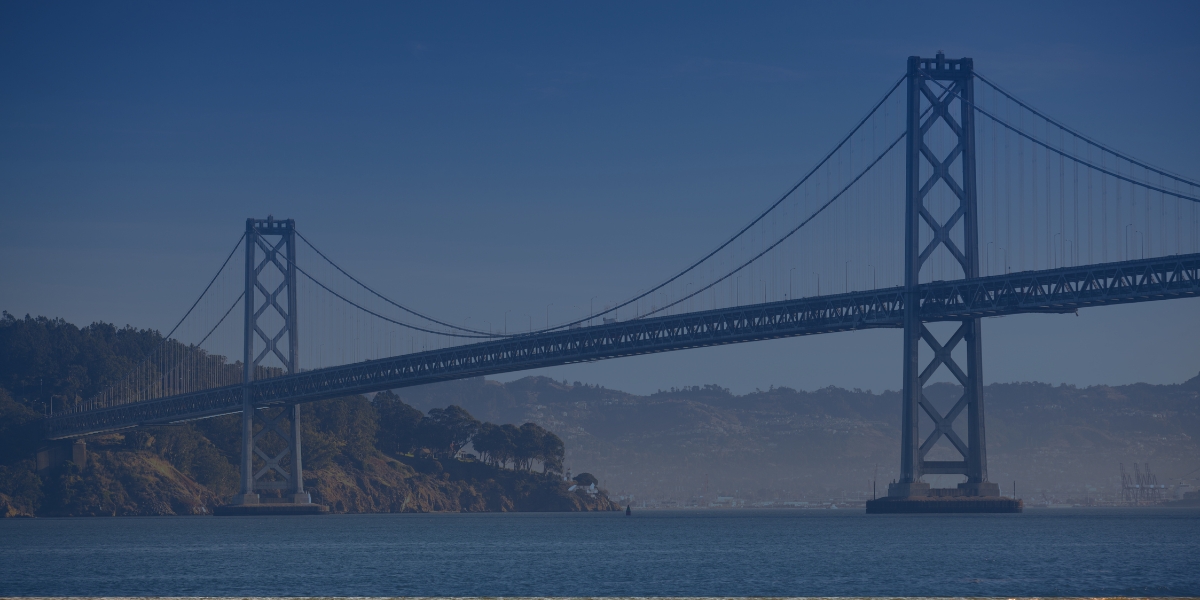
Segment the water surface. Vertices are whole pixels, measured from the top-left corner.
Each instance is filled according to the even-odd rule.
[[[80,596],[766,596],[1081,596],[1200,595],[1200,511],[1186,509],[1030,510],[1018,515],[865,515],[857,511],[745,510],[638,511],[630,518],[621,513],[336,515],[305,517],[175,517],[0,520],[0,596]]]

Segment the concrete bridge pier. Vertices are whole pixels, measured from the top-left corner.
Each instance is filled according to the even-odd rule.
[[[81,469],[85,467],[87,462],[86,442],[82,439],[52,441],[49,445],[38,450],[35,455],[35,469],[39,474],[58,467],[69,461]]]

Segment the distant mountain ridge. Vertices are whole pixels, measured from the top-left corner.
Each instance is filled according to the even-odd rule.
[[[734,496],[751,501],[827,498],[869,494],[872,478],[882,485],[898,476],[900,400],[897,391],[879,393],[830,387],[808,392],[779,387],[737,396],[716,385],[669,390],[642,396],[596,386],[571,384],[542,377],[529,377],[508,383],[471,379],[395,391],[404,401],[420,409],[457,403],[481,419],[497,422],[535,422],[563,437],[568,448],[565,464],[586,464],[611,492],[633,494],[635,498],[692,502],[708,489],[707,497]],[[1007,493],[1015,480],[1020,495],[1027,498],[1114,495],[1120,486],[1119,463],[1150,463],[1162,484],[1200,466],[1200,382],[1200,375],[1178,385],[1072,386],[1035,383],[992,384],[985,388],[990,480],[1000,483]],[[961,388],[947,383],[927,387],[927,395],[943,412],[960,396]],[[941,441],[928,458],[954,459],[957,455]],[[961,479],[950,476],[927,477],[932,484],[950,486]],[[922,432],[930,431],[931,423],[923,416]]]

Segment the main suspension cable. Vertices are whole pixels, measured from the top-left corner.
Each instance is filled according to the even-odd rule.
[[[210,337],[229,315],[233,310],[242,300],[245,296],[245,292],[242,291],[221,318],[205,336],[196,345],[197,347],[202,346],[205,341]]]
[[[178,329],[199,304],[225,269],[229,262],[245,240],[247,234],[243,233],[214,276],[210,280],[196,300],[166,336],[163,337],[159,344],[149,351],[133,366],[124,374],[103,390],[97,393],[89,402],[94,402],[98,398],[129,378],[134,373],[151,359],[155,353],[164,348]]]
[[[428,316],[400,304],[383,295],[348,273],[318,249],[297,230],[296,234],[315,252],[341,273],[375,296],[396,307],[408,313],[431,322],[450,328],[480,335],[476,337],[504,337],[504,336],[453,325]],[[424,329],[420,331],[429,331]]]
[[[387,321],[404,327],[433,334],[467,338],[498,338],[527,336],[533,334],[565,329],[617,311],[649,296],[676,281],[727,247],[760,222],[805,183],[840,150],[895,92],[907,77],[902,75],[883,96],[836,146],[821,159],[812,169],[768,207],[728,239],[698,260],[661,283],[613,307],[574,321],[525,333],[513,334],[495,334],[450,324],[433,318],[398,303],[378,292],[351,275],[326,256],[297,230],[297,235],[313,250],[341,273],[380,299],[412,315],[443,326],[478,335],[465,335],[448,332],[440,332],[393,320],[359,305],[330,289],[297,266],[312,281],[344,301],[362,310]]]
[[[753,257],[706,286],[662,307],[654,309],[636,318],[641,319],[673,307],[707,290],[731,277],[778,246],[814,219],[839,198],[855,184],[881,160],[902,140],[908,135],[905,131],[894,141],[851,181],[836,194],[803,221],[769,246]]]
[[[532,332],[537,333],[559,330],[583,323],[619,310],[651,295],[679,279],[727,247],[761,221],[805,183],[841,149],[892,95],[905,80],[907,76],[902,76],[896,82],[841,141],[828,153],[805,175],[766,209],[731,237],[701,258],[668,279],[644,292],[633,297],[606,310],[592,314],[587,317]],[[526,333],[516,335],[530,335]]]
[[[1200,203],[1200,198],[1189,196],[1163,188],[1148,184],[1117,173],[1074,156],[1061,150],[1057,149],[1013,126],[993,115],[976,104],[966,99],[960,94],[951,90],[941,83],[927,74],[926,75],[931,81],[953,95],[976,111],[1035,144],[1078,163],[1125,182],[1174,197]]]
[[[398,321],[371,310],[347,298],[318,280],[297,264],[292,263],[297,270],[318,286],[350,305],[371,315],[393,324],[410,329],[436,335],[441,335],[453,337],[480,339],[489,339],[501,337],[513,337],[496,334],[467,335],[458,333],[438,331]]]
[[[1187,185],[1200,188],[1200,184],[1137,160],[1083,134],[1069,127],[1041,112],[1016,97],[976,71],[975,76],[1009,99],[1027,110],[1059,128],[1082,140],[1115,156],[1153,172]]]
[[[888,154],[896,145],[908,135],[906,130],[884,150],[851,181],[829,200],[810,215],[802,222],[755,256],[694,293],[688,295],[665,306],[654,309],[644,315],[637,317],[637,319],[644,318],[675,306],[724,281],[772,250],[804,227],[845,193]],[[924,119],[935,107],[932,104],[921,113],[918,120]],[[948,94],[944,91],[937,99],[942,100]]]

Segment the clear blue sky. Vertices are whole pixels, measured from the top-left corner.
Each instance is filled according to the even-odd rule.
[[[563,319],[598,295],[597,304],[623,298],[670,273],[732,232],[807,170],[902,73],[908,55],[972,56],[979,70],[1069,124],[1135,156],[1193,178],[1200,177],[1200,4],[1196,3],[535,3],[6,3],[0,5],[0,303],[7,311],[169,329],[230,249],[250,216],[292,217],[311,240],[386,293],[459,322],[515,319]],[[1180,382],[1200,371],[1200,299],[1085,310],[1078,316],[1025,316],[985,321],[985,375],[988,380],[1079,383]],[[899,332],[877,330],[691,351],[545,370],[549,375],[641,392],[678,385],[717,383],[742,391],[766,386],[896,388],[899,383]]]

